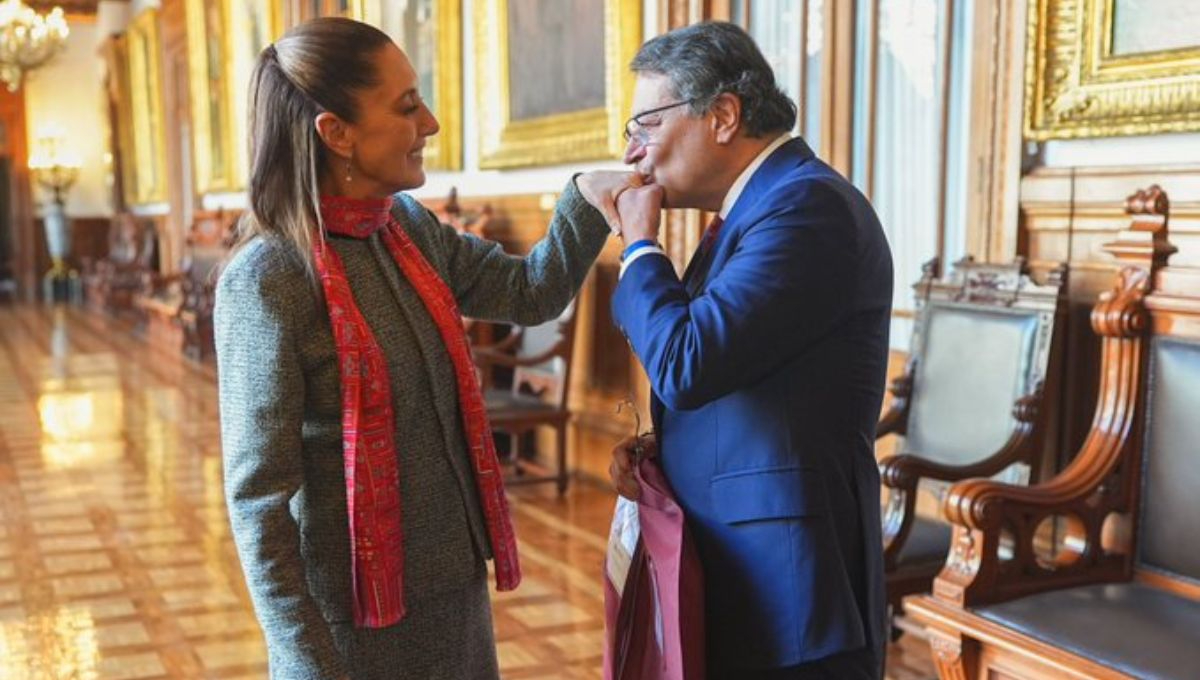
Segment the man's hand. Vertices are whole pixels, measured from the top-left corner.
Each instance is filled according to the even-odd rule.
[[[617,208],[617,200],[619,195],[631,187],[641,186],[641,179],[637,174],[625,171],[592,171],[579,174],[575,180],[576,185],[587,202],[600,211],[614,234],[620,234],[621,226]]]
[[[634,476],[634,468],[638,459],[638,450],[640,446],[640,457],[653,457],[657,455],[657,444],[654,435],[642,435],[638,437],[630,437],[622,441],[612,450],[612,459],[609,470],[614,489],[621,495],[636,502],[640,494],[640,487]]]
[[[627,243],[645,239],[657,242],[664,196],[662,187],[653,184],[626,189],[618,195],[616,204],[622,239]]]

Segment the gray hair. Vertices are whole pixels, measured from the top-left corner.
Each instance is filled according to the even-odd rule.
[[[690,102],[689,109],[693,115],[705,114],[720,94],[728,92],[740,98],[742,106],[742,123],[749,137],[757,137],[790,131],[796,125],[797,105],[777,86],[772,69],[751,37],[738,26],[725,22],[703,22],[668,32],[645,42],[629,66],[635,74],[649,73],[667,76],[676,97]]]

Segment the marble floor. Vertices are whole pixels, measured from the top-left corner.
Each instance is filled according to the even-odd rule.
[[[230,536],[223,503],[215,383],[211,366],[193,363],[167,348],[147,344],[131,335],[129,326],[77,308],[0,306],[0,677],[4,680],[119,680],[179,678],[245,679],[265,677],[265,655]],[[599,678],[604,627],[600,568],[613,496],[605,488],[578,482],[564,500],[548,489],[520,488],[511,495],[526,578],[520,590],[494,596],[499,661],[505,678]],[[932,677],[933,669],[925,643],[907,636],[890,651],[889,677],[901,680]]]

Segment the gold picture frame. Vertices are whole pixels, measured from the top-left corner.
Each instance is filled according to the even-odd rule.
[[[1165,50],[1120,54],[1114,51],[1114,19],[1119,0],[1030,0],[1025,85],[1025,137],[1036,140],[1149,134],[1200,130],[1200,45]]]
[[[119,182],[121,189],[120,201],[126,206],[137,203],[136,188],[134,135],[131,128],[133,117],[129,77],[128,42],[129,38],[127,33],[114,36],[112,40],[111,59],[109,63],[110,95],[114,103],[113,114],[116,120],[116,137],[109,142],[114,148],[114,154],[119,160]]]
[[[493,169],[546,165],[618,157],[624,148],[620,125],[630,113],[634,80],[627,66],[642,42],[642,0],[603,0],[604,34],[603,41],[604,105],[514,120],[511,111],[513,89],[510,79],[509,4],[521,0],[475,0],[477,106],[479,126],[480,168]],[[540,57],[550,60],[562,58],[552,53]],[[589,26],[580,26],[580,30],[595,30]]]
[[[233,160],[233,185],[240,190],[247,186],[249,174],[249,99],[250,79],[255,65],[262,51],[283,33],[283,9],[280,0],[222,0],[226,9],[229,58],[227,62],[226,81],[229,88],[228,95],[231,123],[229,127],[231,134],[230,146]]]
[[[196,193],[203,194],[241,190],[245,187],[248,175],[248,137],[249,79],[256,61],[262,49],[281,34],[283,9],[280,0],[186,0],[185,9],[188,38],[188,59],[193,138],[193,162]]]
[[[188,51],[189,87],[193,144],[192,156],[195,191],[199,194],[236,190],[236,186],[232,144],[231,112],[228,106],[225,65],[229,60],[226,36],[229,34],[225,0],[186,0],[185,5]]]
[[[423,20],[433,28],[433,54],[427,63],[418,52],[420,45],[406,45],[400,32],[402,27],[393,25],[396,3],[392,0],[350,0],[350,16],[387,32],[407,54],[421,76],[423,63],[429,66],[426,82],[421,83],[422,94],[427,100],[440,125],[440,133],[428,139],[424,154],[426,167],[435,170],[459,170],[462,166],[463,133],[462,128],[462,13],[461,0],[428,0],[433,12]]]
[[[160,44],[157,9],[149,8],[140,13],[131,23],[128,30],[128,77],[132,134],[132,177],[134,186],[127,196],[132,198],[131,204],[141,205],[167,201],[164,119],[162,101]]]

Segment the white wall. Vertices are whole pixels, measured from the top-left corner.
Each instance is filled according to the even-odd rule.
[[[1049,167],[1084,167],[1200,164],[1200,133],[1173,133],[1169,134],[1094,139],[1049,141],[1044,144],[1044,166]]]
[[[102,62],[98,53],[99,31],[95,23],[72,19],[66,49],[45,65],[30,73],[24,85],[28,141],[31,154],[37,152],[36,140],[47,126],[58,127],[65,135],[65,145],[82,163],[80,177],[67,196],[66,211],[69,216],[107,216],[112,214],[107,184],[106,154],[107,118],[102,82]],[[45,197],[45,193],[38,189],[35,194],[40,206]]]
[[[102,41],[104,37],[124,31],[132,16],[130,3],[117,0],[99,0],[97,7],[96,22],[98,34],[98,38]],[[140,6],[145,3],[133,3]]]

